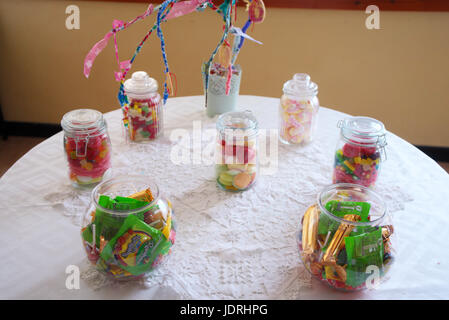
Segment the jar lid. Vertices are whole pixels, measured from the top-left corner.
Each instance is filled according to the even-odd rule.
[[[77,109],[69,112],[64,115],[61,121],[61,125],[64,131],[69,134],[80,134],[92,136],[97,134],[98,130],[105,126],[105,122],[102,113],[96,110],[92,109]]]
[[[124,86],[125,91],[128,95],[129,93],[133,94],[142,95],[155,92],[158,90],[158,84],[156,80],[148,76],[148,74],[144,71],[138,71],[133,73],[131,78],[125,81]]]
[[[232,132],[233,136],[237,138],[251,137],[258,134],[258,121],[250,110],[247,110],[242,112],[228,112],[219,116],[217,120],[217,130],[222,131],[228,132]]]
[[[293,76],[293,79],[288,81],[284,83],[283,90],[285,94],[296,96],[302,96],[306,97],[311,96],[316,96],[318,93],[318,87],[316,83],[310,81],[310,76],[305,73],[298,73]]]
[[[383,148],[387,143],[385,138],[386,130],[384,124],[380,121],[373,118],[359,116],[361,117],[352,117],[344,119],[339,121],[337,126],[341,128],[341,132],[342,136],[351,142],[357,144],[364,145],[362,146],[371,145],[378,145]]]

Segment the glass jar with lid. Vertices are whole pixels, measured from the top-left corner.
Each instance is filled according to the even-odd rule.
[[[128,100],[128,103],[124,110],[125,114],[125,122],[127,126],[128,137],[131,142],[148,142],[153,140],[163,134],[163,110],[162,99],[158,92],[158,84],[156,80],[148,76],[147,72],[141,71],[133,72],[131,79],[126,80],[124,84],[124,90]]]
[[[303,215],[297,236],[297,241],[301,259],[306,268],[313,276],[332,287],[349,291],[374,288],[386,279],[387,273],[394,259],[394,252],[395,236],[392,221],[383,200],[379,195],[369,188],[354,184],[341,183],[326,187],[319,193],[316,203],[309,207]]]
[[[217,121],[216,176],[218,186],[224,190],[237,192],[246,190],[252,187],[255,183],[257,179],[259,169],[258,152],[258,122],[250,110],[240,112],[230,112],[220,115]]]
[[[386,147],[386,131],[383,123],[378,120],[367,117],[351,117],[338,122],[338,126],[340,129],[340,138],[337,145],[334,162],[333,179],[333,183],[353,183],[362,185],[368,187],[373,187],[375,184],[379,175],[381,164],[386,158],[385,145]]]
[[[316,83],[310,81],[310,76],[304,73],[299,73],[294,75],[293,79],[286,82],[283,87],[283,94],[280,101],[279,114],[280,141],[285,144],[294,144],[301,145],[306,144],[312,141],[316,126],[316,120],[319,107],[319,101],[317,96],[318,92],[318,87]]]
[[[101,272],[114,279],[127,280],[139,278],[152,271],[160,265],[170,253],[175,240],[175,225],[173,209],[170,201],[163,197],[156,183],[144,176],[119,176],[103,182],[92,191],[91,203],[83,218],[81,233],[82,243],[89,260]]]
[[[82,186],[91,187],[100,182],[103,178],[109,174],[111,166],[111,145],[106,123],[101,112],[91,109],[77,109],[67,113],[62,117],[61,125],[64,131],[64,140],[63,142],[69,169],[69,176],[73,185],[78,187]]]

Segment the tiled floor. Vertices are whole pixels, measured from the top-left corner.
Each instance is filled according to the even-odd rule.
[[[7,171],[9,167],[13,165],[17,160],[33,147],[39,143],[45,140],[44,138],[24,137],[10,137],[6,140],[0,139],[0,177]],[[449,162],[440,162],[439,164],[449,173]]]

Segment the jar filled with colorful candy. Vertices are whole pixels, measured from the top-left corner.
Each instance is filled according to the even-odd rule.
[[[333,183],[353,183],[362,185],[366,187],[373,187],[377,180],[382,162],[386,157],[385,149],[386,143],[386,131],[383,123],[375,119],[367,117],[351,117],[339,122],[337,126],[341,129],[340,136],[335,155],[333,175]]]
[[[386,275],[393,261],[394,253],[393,247],[395,239],[393,226],[385,204],[381,197],[369,188],[358,185],[341,183],[327,187],[318,195],[316,203],[309,207],[303,215],[297,236],[297,240],[301,259],[307,269],[318,279],[334,288],[351,291],[369,288],[374,288],[386,279]]]
[[[283,87],[284,94],[281,98],[279,111],[280,131],[280,141],[286,144],[306,144],[312,141],[316,125],[316,120],[319,107],[319,101],[317,96],[318,92],[318,87],[316,83],[310,81],[310,76],[304,73],[299,73],[294,75],[293,79],[286,82]]]
[[[175,224],[173,211],[171,203],[161,195],[157,185],[146,177],[140,176],[123,176],[104,181],[93,190],[89,209],[84,216],[81,231],[82,242],[89,261],[101,272],[114,279],[123,280],[128,280],[140,278],[160,265],[170,253],[175,240]]]
[[[148,142],[153,140],[163,133],[163,107],[161,97],[158,92],[158,84],[156,80],[149,77],[147,73],[143,71],[138,71],[133,73],[131,79],[126,80],[124,84],[124,88],[128,101],[127,107],[125,107],[125,123],[127,126],[128,136],[131,142]]]
[[[251,111],[245,111],[243,112],[230,112],[220,115],[217,121],[217,137],[216,160],[216,178],[218,186],[225,190],[237,192],[246,190],[250,188],[255,184],[258,174],[258,143],[257,139],[258,133],[258,123]]]
[[[107,125],[101,112],[91,109],[77,109],[64,114],[61,124],[64,131],[64,147],[69,169],[69,176],[73,185],[78,187],[85,186],[90,187],[98,183],[110,172],[111,162],[111,145],[107,130]]]

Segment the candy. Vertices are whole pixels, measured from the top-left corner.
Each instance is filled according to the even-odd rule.
[[[334,235],[321,261],[323,263],[336,263],[336,257],[341,249],[345,237],[348,236],[354,227],[352,225],[342,222],[337,230]],[[355,221],[360,220],[360,216],[353,214],[348,214],[343,217],[344,220],[349,221]]]
[[[150,271],[158,265],[170,251],[171,246],[175,243],[175,235],[174,226],[172,220],[172,211],[170,202],[160,201],[148,207],[155,200],[149,188],[126,197],[117,196],[113,198],[105,195],[99,195],[97,209],[91,213],[92,222],[82,229],[82,238],[90,261],[97,265],[98,269],[117,279],[138,277]],[[142,208],[140,212],[129,215],[119,213],[133,211]],[[106,212],[106,208],[118,214],[113,214]]]
[[[250,125],[256,125],[256,119],[248,112],[233,112],[224,114],[220,116],[217,122],[217,127],[219,130],[217,141],[216,156],[218,154],[215,172],[218,186],[225,190],[234,191],[243,191],[248,189],[254,184],[257,177],[258,167],[256,135]],[[228,118],[232,119],[239,118],[241,119],[224,124]]]
[[[366,147],[362,147],[349,143],[345,143],[342,149],[338,149],[335,155],[333,179],[333,183],[354,183],[369,187],[374,186],[378,175],[378,166],[380,155],[379,151],[376,151],[376,148]]]
[[[163,114],[162,101],[158,91],[158,84],[156,80],[149,77],[147,73],[143,71],[133,72],[131,79],[125,81],[124,86],[129,102],[123,110],[126,121],[123,121],[127,127],[129,139],[134,142],[147,142],[155,139],[162,133],[163,127]]]
[[[311,256],[317,248],[317,242],[316,242],[318,227],[318,222],[319,212],[316,205],[312,205],[314,206],[309,207],[306,212],[303,219],[302,247],[303,251],[304,259],[309,260]]]
[[[99,182],[102,180],[105,173],[111,166],[110,155],[110,144],[108,136],[105,134],[94,136],[87,138],[75,138],[67,136],[65,138],[65,148],[70,171],[69,175],[71,180],[78,185],[91,185]]]
[[[391,259],[391,248],[390,237],[393,232],[393,227],[389,225],[382,226],[360,225],[354,225],[349,222],[369,222],[371,206],[370,202],[341,201],[329,200],[324,206],[331,214],[320,211],[317,205],[310,206],[306,211],[303,217],[301,230],[299,234],[299,246],[301,258],[307,268],[312,274],[333,287],[348,290],[357,290],[366,287],[365,282],[370,274],[367,270],[368,266],[378,266],[382,276]],[[341,221],[332,217],[332,215],[345,220]]]
[[[236,188],[242,190],[246,189],[249,185],[250,184],[252,179],[250,175],[244,172],[241,172],[234,177],[232,181],[232,185]]]
[[[136,142],[140,142],[153,140],[160,135],[162,128],[162,103],[160,98],[138,99],[133,99],[132,97],[129,105],[128,116],[129,121],[128,126],[129,136],[132,141]],[[144,108],[139,106],[144,105]]]
[[[347,284],[355,287],[364,283],[369,275],[365,272],[368,266],[382,266],[383,260],[382,232],[381,228],[377,228],[376,230],[369,233],[365,233],[360,235],[345,237],[345,246],[347,254],[347,258],[348,264],[346,269],[347,273]]]
[[[280,101],[279,113],[280,127],[280,141],[286,144],[304,144],[308,143],[312,140],[319,104],[317,97],[317,85],[310,81],[310,77],[305,74],[296,74],[293,78],[285,83],[283,89],[284,93]]]
[[[145,190],[138,192],[129,196],[129,198],[135,199],[143,201],[148,201],[146,202],[151,203],[154,199],[154,198],[150,189],[145,189]]]

